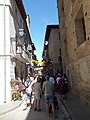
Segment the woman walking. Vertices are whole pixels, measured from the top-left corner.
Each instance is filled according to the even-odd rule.
[[[35,110],[40,111],[41,111],[40,106],[40,100],[41,90],[41,86],[40,77],[38,75],[37,80],[37,81],[34,85],[34,111],[37,111]]]

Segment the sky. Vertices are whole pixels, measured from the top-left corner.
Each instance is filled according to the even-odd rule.
[[[57,7],[56,0],[23,0],[23,2],[25,9],[26,13],[29,14],[30,18],[30,35],[33,43],[34,43],[36,50],[34,52],[37,57],[37,60],[41,61],[42,59],[42,55],[44,44],[45,35],[46,31],[46,26],[49,25],[54,24],[58,24],[58,16]]]

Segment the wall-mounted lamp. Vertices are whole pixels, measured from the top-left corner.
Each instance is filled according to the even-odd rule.
[[[19,38],[16,46],[17,48],[17,52],[16,50],[17,54],[22,54],[22,44],[23,44]],[[20,38],[23,38],[25,33],[24,34],[24,29],[19,29],[18,35],[19,33]]]
[[[19,34],[21,38],[23,37],[25,33],[24,34],[24,29],[19,29]]]
[[[45,45],[48,45],[48,41],[45,41]]]
[[[32,48],[31,44],[28,44],[27,50],[30,51],[32,51]]]

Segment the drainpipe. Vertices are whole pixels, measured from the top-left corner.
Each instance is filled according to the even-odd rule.
[[[5,0],[4,0],[3,8],[4,10],[3,11],[4,15],[3,13],[4,17],[4,103],[6,103],[6,22],[5,9]]]

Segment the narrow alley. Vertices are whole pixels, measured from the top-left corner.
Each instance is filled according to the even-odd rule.
[[[0,48],[0,84],[0,120],[49,120],[53,119],[60,120],[90,120],[90,0],[0,0]],[[56,110],[56,114],[55,116],[54,106],[55,108],[54,93],[57,97],[56,104],[59,103],[59,110]],[[49,109],[49,104],[53,104],[51,106],[52,108],[50,113]],[[31,100],[33,97],[34,103],[32,107]],[[41,102],[39,101],[41,97]],[[46,107],[48,112],[46,112]]]

